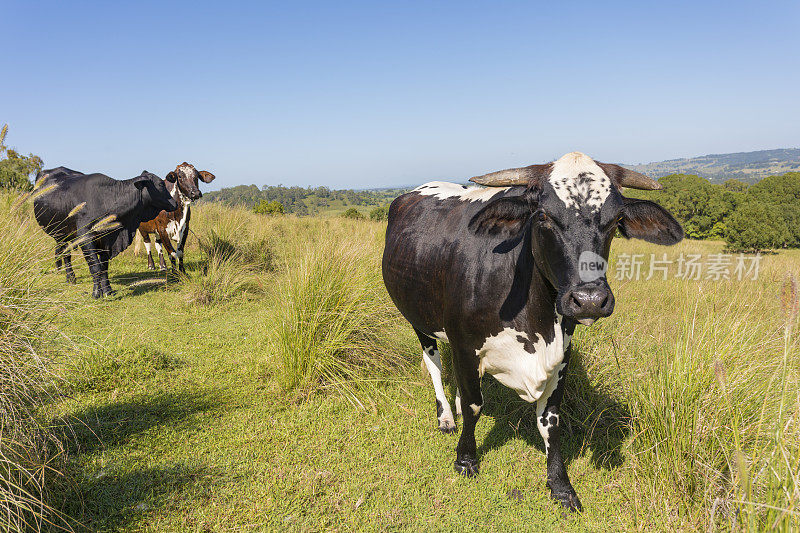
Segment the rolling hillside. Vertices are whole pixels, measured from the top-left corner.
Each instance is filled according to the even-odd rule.
[[[800,149],[794,148],[723,154],[713,154],[690,158],[676,159],[637,165],[626,165],[627,167],[657,178],[675,173],[694,174],[708,179],[713,182],[722,182],[728,179],[735,178],[752,184],[767,176],[793,171],[800,171]]]

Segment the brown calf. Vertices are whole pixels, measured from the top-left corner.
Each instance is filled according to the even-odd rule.
[[[178,205],[178,209],[172,212],[161,211],[155,219],[141,224],[138,230],[143,239],[148,257],[148,269],[156,270],[151,249],[150,235],[155,233],[155,244],[159,257],[160,270],[166,270],[162,246],[167,249],[174,270],[177,259],[179,271],[185,272],[183,259],[185,243],[188,235],[188,227],[191,215],[190,208],[191,203],[201,198],[202,194],[198,187],[198,179],[208,184],[216,177],[208,171],[197,171],[193,165],[185,162],[176,167],[176,169],[168,174],[164,182]],[[176,245],[174,250],[171,241],[175,241]]]

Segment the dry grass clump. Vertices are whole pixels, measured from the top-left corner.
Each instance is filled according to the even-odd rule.
[[[52,251],[35,223],[23,211],[10,211],[12,198],[3,194],[0,212],[0,529],[7,531],[40,530],[54,526],[66,528],[66,523],[50,503],[54,486],[62,477],[60,470],[64,463],[64,449],[58,436],[38,418],[37,412],[57,389],[58,381],[51,371],[52,348],[59,336],[52,323],[58,312],[63,312],[63,300],[57,298],[58,290],[44,275],[46,263],[53,261]]]

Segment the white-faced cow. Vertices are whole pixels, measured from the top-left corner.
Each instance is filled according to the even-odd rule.
[[[151,233],[155,235],[155,244],[159,259],[160,270],[166,270],[162,246],[167,249],[174,270],[177,259],[179,270],[185,273],[183,257],[185,244],[188,234],[188,228],[191,215],[190,205],[201,198],[202,194],[199,189],[199,181],[209,183],[215,179],[214,175],[206,171],[197,171],[193,165],[183,162],[167,175],[166,182],[167,188],[177,204],[177,210],[171,212],[163,211],[153,220],[142,223],[139,228],[139,232],[144,242],[148,258],[148,269],[155,270],[155,264],[153,259],[150,238]],[[172,247],[171,240],[175,241],[176,247]]]
[[[435,387],[438,428],[447,434],[456,430],[453,414],[443,390],[437,339],[451,343],[456,390],[456,412],[463,415],[463,427],[456,451],[455,470],[467,476],[478,474],[478,461],[474,431],[482,408],[481,377],[486,372],[530,402],[537,402],[537,422],[547,450],[547,483],[553,498],[569,509],[580,510],[582,505],[569,480],[559,447],[560,418],[559,413],[572,336],[577,323],[589,324],[612,313],[615,301],[607,282],[604,268],[615,233],[667,246],[681,241],[684,230],[668,212],[651,201],[628,199],[621,194],[622,187],[656,190],[662,186],[645,176],[613,164],[598,163],[582,153],[572,152],[552,163],[496,172],[471,179],[489,188],[469,187],[443,182],[431,182],[397,198],[390,207],[382,268],[386,287],[397,307],[415,330],[422,345],[423,358]]]
[[[140,223],[152,219],[162,210],[175,210],[177,205],[159,177],[146,171],[134,178],[126,180],[116,180],[102,174],[96,173],[87,175],[64,167],[41,171],[37,177],[37,188],[45,192],[34,200],[34,215],[39,224],[56,242],[56,264],[59,269],[63,259],[68,283],[76,280],[71,263],[71,246],[80,245],[94,281],[92,296],[96,298],[112,294],[108,276],[108,264],[110,260],[129,246]]]

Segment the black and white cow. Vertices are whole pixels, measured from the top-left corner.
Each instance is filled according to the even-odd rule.
[[[456,431],[455,420],[443,389],[437,339],[449,342],[453,353],[453,368],[457,389],[455,404],[457,414],[463,414],[463,427],[456,451],[455,470],[470,477],[479,471],[474,432],[482,407],[481,376],[487,372],[529,402],[537,402],[537,421],[547,452],[547,483],[553,498],[569,509],[580,510],[582,505],[570,482],[559,448],[559,412],[573,332],[578,323],[587,325],[612,313],[615,301],[605,276],[605,267],[614,233],[670,246],[683,239],[683,229],[667,211],[651,201],[628,199],[621,194],[621,188],[660,189],[658,182],[617,165],[600,163],[576,151],[548,164],[506,170],[471,179],[490,188],[468,187],[446,182],[431,182],[397,198],[390,207],[382,267],[385,284],[394,302],[416,331],[422,346],[422,356],[433,381],[439,429],[447,434]]]
[[[116,180],[100,173],[86,174],[63,167],[41,171],[37,177],[37,189],[41,191],[34,201],[34,215],[39,224],[56,242],[56,265],[59,269],[63,259],[68,283],[76,280],[71,263],[70,246],[80,246],[93,278],[93,297],[97,298],[112,294],[108,276],[108,264],[110,260],[129,246],[140,223],[156,217],[161,210],[173,211],[178,207],[161,179],[145,170],[137,177],[126,180]]]

